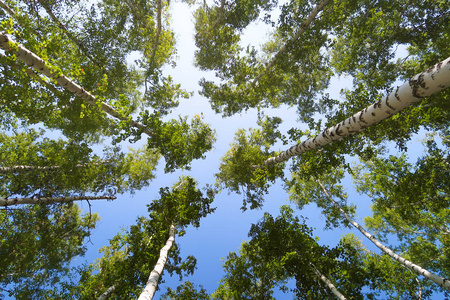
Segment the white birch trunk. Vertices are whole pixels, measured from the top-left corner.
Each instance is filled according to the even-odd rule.
[[[159,258],[154,269],[152,271],[147,282],[146,286],[141,294],[137,300],[149,300],[153,299],[158,283],[164,268],[166,262],[168,257],[168,253],[172,246],[175,240],[175,226],[171,224],[169,232],[169,237],[164,247],[161,249]]]
[[[346,300],[346,297],[340,293],[337,289],[328,278],[323,275],[315,266],[314,264],[310,263],[310,264],[313,269],[315,273],[326,285],[338,299],[342,300]]]
[[[322,133],[313,138],[308,139],[294,146],[275,157],[271,157],[264,162],[264,166],[282,162],[299,155],[307,151],[321,147],[361,131],[365,128],[381,121],[399,112],[414,103],[419,101],[424,98],[450,87],[450,57],[445,60],[416,75],[407,82],[398,87],[387,96],[357,113],[351,117],[329,128],[325,129]]]
[[[115,284],[111,286],[101,295],[100,296],[97,300],[105,300],[109,299],[109,298],[116,288],[116,285]]]
[[[76,83],[64,75],[60,74],[59,70],[51,66],[38,56],[10,38],[4,33],[0,31],[0,48],[8,52],[14,53],[19,60],[32,67],[38,72],[46,76],[55,80],[58,84],[77,96],[84,100],[89,104],[96,107],[100,107],[105,112],[115,118],[121,120],[128,120],[128,118],[120,115],[113,107],[103,102],[101,102],[94,96]],[[153,132],[142,124],[131,119],[130,122],[131,126],[138,128],[151,137],[153,136]]]
[[[318,4],[317,5],[313,10],[308,17],[304,22],[301,27],[294,36],[289,42],[289,43],[293,43],[298,40],[301,35],[305,32],[307,28],[321,10],[328,4],[329,0],[324,0]],[[275,65],[276,60],[282,53],[286,52],[287,48],[287,44],[284,44],[282,47],[275,55],[272,59],[266,66],[265,70],[261,73],[252,81],[251,85],[254,86],[267,71]]]
[[[51,203],[61,203],[77,201],[88,200],[113,200],[117,198],[113,196],[73,196],[71,197],[44,197],[22,198],[0,199],[0,206],[7,206],[25,204],[35,204],[42,203],[46,204]]]
[[[319,183],[323,190],[325,194],[333,203],[340,211],[343,216],[356,228],[366,237],[373,243],[381,250],[410,270],[419,275],[421,275],[432,281],[436,283],[440,286],[450,290],[450,280],[439,276],[421,267],[402,257],[384,245],[373,236],[369,233],[361,226],[356,222],[350,218],[350,217],[330,195],[323,185],[319,179]]]
[[[46,171],[56,170],[61,168],[61,166],[38,166],[20,165],[16,165],[18,166],[6,167],[0,167],[0,174],[13,173],[13,172],[24,171],[29,171],[33,170]],[[87,167],[90,165],[84,164],[78,164],[74,167],[79,168]],[[101,163],[95,163],[91,165],[99,165],[103,163]],[[109,161],[105,160],[104,162],[105,164]]]

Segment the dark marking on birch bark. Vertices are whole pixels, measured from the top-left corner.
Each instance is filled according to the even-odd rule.
[[[342,134],[342,130],[340,130],[341,124],[338,124],[336,130],[335,129],[336,135],[341,136]]]
[[[364,123],[365,124],[369,124],[364,120],[363,116],[363,112],[360,112],[359,118],[360,122]]]
[[[396,110],[393,106],[389,104],[389,94],[386,98],[386,102],[385,100],[386,106],[388,106],[390,109],[395,110]]]
[[[372,116],[376,116],[376,115],[373,111],[371,114]]]
[[[401,87],[397,87],[397,88],[394,95],[395,95],[395,97],[400,103],[401,101],[401,100],[398,94],[398,92],[400,88]]]
[[[421,87],[425,88],[426,86],[426,85],[423,81],[424,74],[422,72],[419,76],[418,75],[416,80],[416,76],[412,78],[409,80],[409,84],[412,90],[412,95],[417,98],[423,98],[425,97],[421,95],[420,96],[419,91]]]
[[[378,108],[376,107],[381,108],[382,104],[381,103],[381,99],[379,100],[374,104],[374,108]]]

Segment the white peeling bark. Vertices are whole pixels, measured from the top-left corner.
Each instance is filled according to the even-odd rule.
[[[430,96],[447,88],[450,87],[450,57],[445,60],[416,75],[407,82],[398,87],[387,96],[357,113],[351,117],[331,127],[326,129],[319,135],[313,138],[308,139],[294,146],[275,157],[271,157],[264,162],[264,166],[282,162],[310,150],[316,149],[361,131],[370,126],[390,117],[423,98]]]
[[[100,296],[97,300],[105,300],[109,299],[109,298],[114,291],[116,287],[115,283],[114,285],[111,286],[101,295]]]
[[[421,275],[432,281],[436,283],[440,286],[450,290],[450,280],[439,276],[419,266],[404,258],[397,254],[389,248],[384,245],[373,236],[369,233],[361,226],[351,218],[331,196],[323,185],[320,180],[318,182],[325,194],[333,203],[340,211],[343,216],[356,228],[366,237],[373,243],[381,250],[410,270],[419,275]]]
[[[113,200],[117,198],[113,196],[74,196],[72,197],[42,197],[24,198],[20,198],[0,199],[0,206],[7,206],[25,204],[35,204],[42,203],[46,204],[51,203],[61,203],[77,201],[88,200]]]
[[[90,105],[98,107],[111,116],[120,120],[128,120],[128,118],[120,115],[114,108],[107,104],[98,100],[95,96],[90,93],[73,81],[64,75],[60,74],[41,58],[21,45],[17,43],[2,32],[0,32],[0,48],[8,52],[14,53],[19,60],[35,69],[38,72],[46,76],[55,80],[58,84],[85,101]],[[135,127],[141,130],[151,137],[153,136],[153,132],[142,124],[133,120],[129,120],[131,126]]]
[[[313,10],[308,17],[304,22],[301,27],[294,36],[290,41],[289,39],[289,43],[293,43],[297,41],[301,35],[305,32],[307,28],[310,24],[315,18],[320,11],[324,8],[326,4],[328,4],[329,0],[324,0],[318,4],[317,5]],[[265,70],[261,73],[252,81],[251,85],[254,86],[267,71],[275,65],[276,60],[282,53],[286,52],[287,48],[287,44],[286,44],[282,46],[282,47],[275,55],[272,59],[266,66]]]
[[[170,250],[175,240],[175,226],[171,224],[169,232],[169,237],[164,247],[161,249],[159,258],[154,269],[152,271],[147,282],[146,286],[141,294],[137,300],[149,300],[153,299],[158,283],[164,268],[166,262],[168,257],[168,253]]]
[[[310,263],[310,264],[313,269],[315,273],[326,285],[338,299],[342,300],[346,300],[346,297],[340,293],[337,289],[328,278],[323,275],[315,266],[314,264]]]

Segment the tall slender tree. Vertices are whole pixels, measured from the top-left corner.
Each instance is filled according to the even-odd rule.
[[[280,215],[275,218],[266,213],[261,221],[253,225],[249,233],[250,241],[242,244],[239,257],[236,253],[230,253],[224,265],[227,273],[213,296],[213,299],[226,299],[230,298],[251,299],[274,299],[272,295],[275,285],[285,292],[289,290],[284,286],[288,279],[295,278],[296,287],[295,292],[297,297],[301,299],[335,297],[345,300],[344,293],[351,299],[362,299],[363,295],[361,290],[369,274],[354,263],[353,256],[340,246],[333,248],[319,245],[312,235],[312,230],[293,215],[293,210],[287,206],[282,206]],[[352,274],[348,279],[341,275],[348,272]]]
[[[366,237],[384,252],[414,272],[427,278],[435,282],[440,286],[450,290],[450,281],[435,274],[419,266],[404,258],[397,254],[387,247],[378,241],[374,236],[369,233],[361,226],[358,223],[351,219],[349,215],[341,208],[337,202],[335,202],[326,189],[323,184],[319,180],[319,184],[328,198],[333,204],[333,205],[337,206],[342,215],[346,218],[348,222],[354,226],[357,229]]]
[[[152,298],[162,277],[163,270],[180,275],[193,273],[197,259],[190,256],[182,262],[180,248],[175,241],[175,234],[184,235],[186,228],[191,225],[199,228],[201,219],[214,211],[211,207],[215,192],[209,187],[204,194],[197,186],[196,181],[190,177],[181,177],[179,182],[171,188],[160,188],[160,199],[153,200],[148,206],[150,214],[148,218],[141,217],[126,233],[118,235],[110,242],[110,246],[102,249],[103,257],[83,271],[81,283],[77,290],[77,298],[88,299],[97,298],[105,293],[109,297],[116,299],[127,297],[137,298],[142,297]]]

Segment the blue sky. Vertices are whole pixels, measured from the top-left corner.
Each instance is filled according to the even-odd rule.
[[[220,158],[227,151],[237,129],[256,126],[256,112],[252,110],[246,113],[227,118],[214,114],[210,108],[208,102],[197,93],[199,79],[203,77],[212,78],[213,74],[201,72],[193,67],[193,59],[194,50],[192,13],[185,4],[173,3],[172,13],[173,27],[177,37],[178,59],[176,68],[165,70],[169,74],[187,90],[196,92],[193,97],[183,102],[174,114],[187,115],[191,116],[202,113],[205,117],[204,121],[210,123],[217,132],[217,142],[204,160],[194,161],[190,172],[183,171],[167,174],[163,172],[163,164],[160,164],[156,179],[149,186],[133,195],[118,195],[118,199],[112,202],[100,201],[91,202],[93,211],[99,213],[101,220],[91,236],[92,244],[87,245],[89,249],[85,258],[80,258],[77,262],[86,261],[91,262],[99,257],[98,249],[107,244],[109,240],[122,229],[134,224],[138,216],[148,216],[146,204],[159,197],[159,187],[172,186],[180,175],[191,175],[198,181],[200,188],[207,183],[214,183],[214,173],[218,172]],[[214,205],[217,209],[215,213],[202,220],[199,229],[190,228],[185,236],[177,239],[184,256],[193,255],[197,258],[198,268],[193,276],[186,279],[205,288],[212,294],[223,274],[222,261],[230,251],[238,251],[241,243],[246,240],[251,224],[260,220],[265,211],[278,216],[279,207],[288,203],[287,196],[279,181],[270,191],[261,210],[241,212],[242,197],[235,194],[228,194],[226,190],[217,196]],[[315,232],[320,238],[320,244],[336,245],[341,235],[349,231],[321,231],[325,224],[325,218],[312,205],[297,213],[309,218],[308,225],[316,228]],[[266,114],[281,116],[284,121],[280,128],[283,134],[292,127],[300,128],[305,125],[297,122],[295,109],[284,108],[268,110]],[[257,46],[264,38],[266,33],[262,24],[258,24],[245,32],[243,44],[252,43]],[[359,207],[357,221],[361,223],[364,216],[370,213],[368,199],[360,196],[350,190],[350,202],[353,198]],[[351,84],[349,77],[332,80],[330,92],[332,97],[338,97],[340,89]],[[156,293],[155,300],[164,292],[167,285],[174,289],[179,284],[178,277],[171,278],[166,276],[160,290]],[[144,139],[131,147],[137,147],[146,144]],[[89,206],[84,202],[79,205],[87,211]],[[364,242],[369,248],[374,249],[368,242]],[[349,180],[346,185],[351,186]],[[352,231],[359,237],[359,233]]]
[[[212,111],[207,100],[198,94],[198,80],[203,77],[213,78],[213,74],[199,71],[193,65],[195,47],[193,38],[194,32],[192,14],[186,4],[174,3],[172,10],[173,27],[177,38],[178,57],[177,68],[165,70],[187,90],[196,92],[193,97],[183,101],[174,114],[193,115],[203,113],[206,121],[217,131],[217,141],[212,151],[208,153],[206,159],[192,162],[192,172],[181,171],[170,174],[164,174],[161,163],[156,179],[149,186],[133,195],[118,195],[118,199],[110,202],[102,201],[92,202],[92,210],[99,213],[101,220],[91,236],[92,245],[88,243],[87,261],[92,261],[99,257],[98,249],[105,245],[120,230],[134,224],[138,216],[147,215],[146,205],[153,199],[157,199],[159,188],[173,185],[180,175],[192,175],[202,187],[207,183],[215,183],[214,173],[218,172],[220,159],[228,149],[238,128],[256,127],[257,112],[253,110],[228,118],[223,118]],[[202,220],[200,229],[190,228],[185,236],[176,240],[181,246],[183,256],[194,255],[198,262],[198,268],[193,276],[187,279],[198,285],[203,285],[210,293],[214,291],[223,275],[222,262],[230,251],[238,251],[241,243],[248,239],[247,235],[251,225],[261,219],[265,211],[278,216],[280,206],[288,204],[287,195],[279,182],[271,189],[261,210],[241,212],[242,200],[241,196],[224,191],[216,197],[214,204],[217,209],[215,213]],[[321,243],[334,245],[339,241],[340,233],[332,232],[321,233],[325,220],[317,209],[309,207],[297,213],[309,218],[308,225],[317,228],[316,233],[320,233]],[[297,122],[295,108],[289,109],[283,108],[267,110],[265,114],[281,116],[284,121],[280,128],[283,133],[293,127],[306,129],[305,125]],[[243,44],[251,43],[257,46],[264,41],[266,33],[262,24],[256,24],[244,33]],[[337,97],[341,88],[351,83],[347,77],[339,80],[335,79],[332,84],[335,88],[329,90],[330,94]],[[177,276],[172,278],[165,276],[165,282],[155,296],[158,300],[167,285],[174,289],[179,284]],[[145,144],[143,140],[131,146],[135,147]],[[89,205],[80,202],[81,207],[87,210]]]

